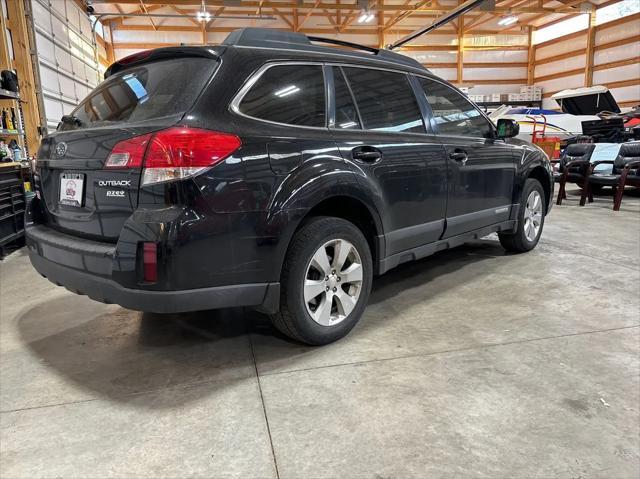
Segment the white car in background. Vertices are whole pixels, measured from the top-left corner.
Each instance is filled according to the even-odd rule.
[[[599,120],[598,113],[605,112],[620,113],[620,109],[608,88],[601,86],[595,86],[566,90],[554,94],[551,98],[557,102],[562,111],[523,107],[513,108],[504,104],[489,115],[495,123],[499,118],[505,118],[517,121],[520,126],[519,138],[530,142],[534,127],[539,131],[546,122],[546,135],[559,137],[562,139],[583,134],[582,121]]]

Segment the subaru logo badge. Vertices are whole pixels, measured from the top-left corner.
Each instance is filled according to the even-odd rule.
[[[67,145],[65,142],[61,142],[56,145],[55,152],[57,157],[62,157],[66,154],[67,150]]]

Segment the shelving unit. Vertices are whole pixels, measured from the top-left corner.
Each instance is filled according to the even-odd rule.
[[[22,177],[21,166],[19,163],[0,163],[0,258],[4,256],[6,245],[13,242],[22,240],[24,236],[24,220],[26,201]]]
[[[19,102],[20,99],[18,94],[5,89],[0,88],[0,99],[11,99],[18,100]]]
[[[11,130],[5,129],[0,129],[0,136],[7,137],[16,137],[19,144],[24,153],[24,157],[28,159],[29,154],[24,126],[24,119],[21,105],[22,101],[18,93],[12,92],[8,90],[0,88],[0,101],[9,101],[15,104],[13,107],[15,110],[17,115],[18,129]]]
[[[30,170],[24,169],[20,163],[11,162],[9,163],[0,163],[0,258],[5,256],[9,244],[21,244],[24,240],[24,218],[26,206],[25,186],[24,181],[30,181]],[[22,108],[22,101],[19,94],[0,88],[0,109],[8,107],[5,103],[9,103],[16,113],[17,129],[12,130],[0,129],[0,137],[7,139],[15,139],[23,152],[24,158],[28,158],[29,154],[25,132],[24,118]]]
[[[0,136],[24,136],[24,132],[20,130],[12,130],[0,129]]]

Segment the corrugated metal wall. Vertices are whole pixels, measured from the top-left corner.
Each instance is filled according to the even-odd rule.
[[[62,116],[71,112],[75,107],[100,81],[95,46],[88,17],[73,0],[58,0],[50,2],[43,0],[32,0],[32,5],[42,93],[48,130],[53,131]]]

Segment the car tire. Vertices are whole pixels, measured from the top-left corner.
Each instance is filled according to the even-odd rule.
[[[345,336],[357,323],[365,310],[369,297],[373,275],[372,258],[368,243],[361,231],[353,224],[343,219],[332,217],[314,217],[303,225],[295,234],[288,249],[281,276],[280,311],[271,317],[274,326],[282,333],[298,341],[311,345],[321,345],[333,342]]]
[[[498,234],[500,242],[507,251],[520,253],[532,250],[537,244],[543,229],[545,217],[546,205],[544,190],[540,182],[532,177],[526,180],[522,193],[519,205],[517,228],[515,232]]]

